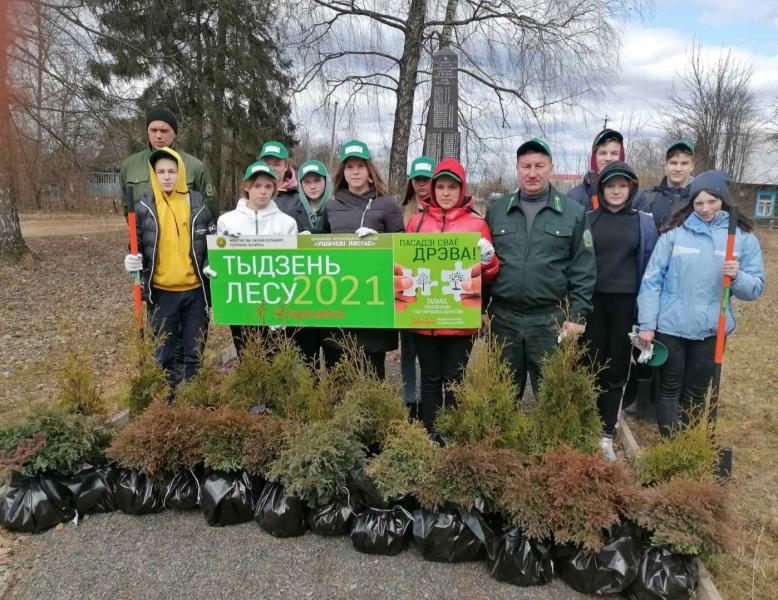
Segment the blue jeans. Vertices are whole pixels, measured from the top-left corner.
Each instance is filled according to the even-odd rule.
[[[417,352],[413,334],[409,331],[400,331],[400,360],[401,374],[403,385],[403,393],[406,405],[417,404],[416,384],[417,380]]]
[[[154,333],[166,336],[156,353],[156,360],[166,372],[170,383],[174,385],[195,375],[200,368],[201,360],[207,338],[208,320],[208,312],[202,288],[198,287],[192,290],[181,292],[166,291],[155,288],[152,294],[155,303],[148,305],[149,323]],[[183,355],[176,351],[179,345],[183,345]]]

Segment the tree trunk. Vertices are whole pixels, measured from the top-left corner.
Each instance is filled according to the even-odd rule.
[[[224,198],[224,186],[223,175],[224,171],[223,154],[226,105],[224,77],[226,70],[227,36],[229,12],[226,8],[222,8],[218,13],[215,66],[213,73],[213,111],[211,120],[212,142],[210,164],[220,203]]]
[[[400,71],[390,157],[389,182],[390,191],[398,197],[402,192],[407,180],[407,163],[410,131],[412,126],[414,107],[414,100],[419,62],[422,46],[422,40],[426,10],[426,0],[412,0],[409,10],[409,16],[406,26],[404,47],[399,66]]]
[[[10,139],[11,129],[10,99],[8,79],[8,71],[9,49],[11,45],[11,2],[0,2],[0,147],[6,149],[1,153],[0,166],[0,256],[20,260],[25,254],[29,254],[29,250],[21,234],[16,203],[16,191],[14,181],[13,163],[10,150],[13,146]]]
[[[442,30],[440,38],[439,48],[449,47],[453,30],[453,25],[451,24],[455,19],[458,0],[448,0],[444,18],[446,22]]]

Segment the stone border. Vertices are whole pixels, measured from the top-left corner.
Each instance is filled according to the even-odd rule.
[[[701,560],[697,557],[697,564],[699,569],[698,582],[696,593],[697,600],[723,600],[715,585],[709,572]],[[620,414],[618,422],[618,430],[620,439],[626,455],[633,460],[641,451],[625,419]]]

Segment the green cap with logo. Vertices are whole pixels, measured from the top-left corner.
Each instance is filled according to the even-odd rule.
[[[687,140],[683,139],[679,139],[672,142],[669,146],[666,152],[666,156],[669,156],[670,153],[675,150],[681,150],[693,156],[695,155],[695,145],[691,142]]]
[[[262,161],[258,161],[248,166],[244,175],[244,182],[260,175],[265,175],[272,178],[275,182],[276,178],[275,171],[266,163]]]
[[[431,158],[427,156],[422,156],[417,158],[411,163],[411,167],[408,175],[408,179],[412,179],[419,177],[431,178],[434,172],[435,166],[435,161]]]
[[[462,182],[461,178],[456,174],[448,170],[444,170],[437,173],[433,178],[434,181],[442,177],[447,177],[452,179],[461,184]]]
[[[517,158],[531,151],[538,152],[545,154],[551,158],[553,157],[550,146],[548,142],[538,137],[534,137],[519,146],[517,150]]]
[[[298,175],[301,181],[307,175],[315,174],[325,178],[329,175],[324,164],[316,160],[309,160],[301,165],[298,170]]]
[[[350,158],[359,158],[364,160],[368,160],[371,158],[367,145],[363,142],[359,140],[350,140],[343,144],[340,151],[340,161],[342,162]]]
[[[274,157],[280,159],[289,159],[289,152],[286,146],[278,141],[272,140],[263,144],[258,157],[260,159],[267,157]]]

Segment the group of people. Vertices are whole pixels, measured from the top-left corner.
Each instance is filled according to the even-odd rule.
[[[131,186],[138,227],[138,254],[125,256],[125,270],[141,273],[151,328],[166,335],[157,357],[174,384],[195,374],[208,331],[209,279],[219,276],[207,265],[206,234],[249,235],[355,234],[363,238],[377,233],[479,232],[480,270],[484,314],[503,348],[521,399],[528,379],[537,392],[542,357],[553,351],[561,335],[583,335],[601,389],[598,405],[604,426],[603,453],[614,460],[612,439],[630,370],[631,344],[628,334],[638,324],[637,344],[649,351],[656,340],[669,349],[669,357],[659,369],[658,424],[664,436],[701,410],[712,375],[722,276],[731,276],[733,297],[751,301],[763,293],[764,273],[760,247],[749,218],[738,216],[734,260],[723,260],[731,205],[727,174],[709,170],[694,177],[694,145],[682,139],[671,144],[666,153],[665,180],[645,193],[636,174],[625,160],[623,136],[606,128],[593,141],[590,173],[567,195],[552,187],[553,155],[548,142],[536,137],[520,145],[516,157],[518,189],[493,203],[481,217],[468,194],[464,166],[450,158],[438,163],[424,156],[412,160],[405,196],[399,204],[391,197],[365,143],[354,139],[343,144],[334,178],[320,161],[308,160],[294,170],[287,147],[279,141],[267,141],[244,174],[242,192],[234,209],[220,215],[213,184],[201,162],[172,148],[178,125],[171,112],[158,107],[147,114],[148,150],[129,157],[122,167],[122,186]],[[386,353],[400,346],[405,399],[412,412],[431,432],[440,406],[456,402],[450,386],[461,378],[478,330],[415,330],[371,329],[340,330],[304,327],[286,329],[310,364],[334,365],[341,357],[340,335],[352,335],[379,377],[385,377]],[[239,356],[251,328],[234,325],[231,332]],[[416,393],[416,360],[420,369],[420,397]],[[727,334],[735,327],[729,308]]]

